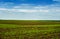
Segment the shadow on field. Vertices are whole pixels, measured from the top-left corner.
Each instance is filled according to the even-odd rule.
[[[38,28],[32,28],[34,27],[29,28],[31,27],[27,28],[29,27],[25,28],[27,27],[21,27],[23,28],[19,27],[21,28],[0,28],[0,39],[60,39],[60,31],[54,30],[48,31],[42,30]],[[55,28],[56,28],[56,27],[55,26]],[[47,30],[47,29],[46,28],[46,30]]]

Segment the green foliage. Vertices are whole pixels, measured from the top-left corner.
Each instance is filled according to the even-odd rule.
[[[60,20],[0,20],[0,24],[11,24],[22,25],[54,25],[52,24],[56,25],[55,24],[59,25],[60,24]]]
[[[33,22],[32,23],[37,23],[37,21],[34,20],[34,21],[28,21],[26,20],[26,21],[20,21],[20,20],[17,20],[15,21],[15,20],[11,20],[10,21],[9,20],[7,21],[7,20],[0,21],[0,39],[60,39],[60,24],[59,24],[60,22],[58,21],[55,22],[55,21],[50,21],[48,22],[48,21],[38,21],[39,23],[42,23],[42,24],[32,24],[31,26],[29,23]],[[23,24],[24,23],[27,22],[27,24]],[[22,24],[20,24],[22,22]],[[45,22],[46,24],[44,24]],[[49,23],[50,22],[50,24]],[[20,23],[18,24],[18,23]],[[51,23],[52,23],[52,24]],[[55,23],[55,24],[54,24]],[[23,24],[23,25],[22,24]]]

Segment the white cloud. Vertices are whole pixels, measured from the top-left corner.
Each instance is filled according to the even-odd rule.
[[[53,5],[43,6],[37,5],[39,6],[34,6],[27,4],[22,4],[18,6],[14,6],[14,7],[10,9],[6,8],[0,8],[0,11],[4,11],[13,12],[17,12],[22,13],[20,12],[29,13],[42,13],[40,12],[44,13],[55,12],[60,12],[60,7],[55,7],[54,3]]]
[[[18,6],[14,6],[13,8],[7,8],[3,7],[5,8],[0,8],[0,18],[1,18],[5,19],[3,18],[8,19],[60,19],[60,13],[59,15],[60,11],[60,7],[58,5],[58,8],[55,4],[44,6],[39,6],[41,5],[35,6],[34,6],[26,4],[22,4]],[[23,13],[22,14],[22,12],[23,12]]]
[[[5,8],[0,8],[0,10],[8,10]]]
[[[22,13],[20,12],[27,13],[42,13],[40,12],[45,13],[56,12],[60,12],[60,8],[56,7],[50,7],[52,8],[46,7],[35,7],[31,9],[28,8],[28,9],[21,8],[23,9],[18,8],[20,9],[11,8],[13,9],[4,8],[0,8],[0,11],[4,11],[9,13],[9,12],[13,13],[11,12],[15,12],[19,13],[17,12]]]
[[[49,10],[39,9],[40,10],[36,9],[12,9],[0,8],[0,11],[4,11],[15,12],[19,12],[30,13],[34,13],[45,12],[49,12]]]

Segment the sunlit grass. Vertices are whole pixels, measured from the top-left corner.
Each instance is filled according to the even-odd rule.
[[[14,24],[9,24],[5,23],[7,24],[1,23],[0,26],[0,39],[60,39],[60,24],[55,24],[43,25],[38,24],[40,25],[26,25]]]

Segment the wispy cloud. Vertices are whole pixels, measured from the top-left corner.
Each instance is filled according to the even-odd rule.
[[[32,9],[12,9],[0,8],[0,11],[5,11],[14,12],[18,12],[22,13],[20,12],[29,13],[34,13],[45,12],[49,12],[49,10],[45,10],[41,9],[40,10]]]
[[[22,13],[20,12],[29,13],[39,13],[44,12],[42,13],[46,12],[44,13],[55,12],[60,12],[60,7],[55,5],[43,6],[37,5],[39,6],[34,6],[26,4],[24,5],[15,6],[12,8],[0,8],[0,12],[1,10],[4,11],[15,12],[19,13],[18,12]]]
[[[3,3],[1,4],[0,5],[1,5],[0,8],[0,18],[4,19],[2,18],[7,19],[60,19],[60,7],[59,3],[57,3],[49,5],[44,6],[40,5],[27,4],[14,5],[12,2],[10,6],[9,4],[11,3],[4,3],[6,4]]]

